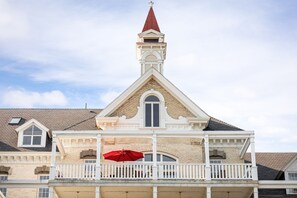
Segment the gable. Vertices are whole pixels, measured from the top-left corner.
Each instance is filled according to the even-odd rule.
[[[112,117],[117,117],[126,116],[128,119],[133,117],[137,114],[141,96],[147,91],[153,89],[156,91],[160,92],[163,96],[165,101],[165,105],[167,108],[167,112],[172,118],[177,119],[181,116],[186,117],[195,117],[195,115],[193,114],[183,105],[174,97],[163,87],[153,78],[151,78],[148,82],[139,89],[135,94],[130,97],[117,109],[112,113],[109,115]]]

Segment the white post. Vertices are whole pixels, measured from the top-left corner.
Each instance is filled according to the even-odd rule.
[[[252,170],[252,179],[254,180],[258,180],[257,168],[256,163],[255,145],[254,135],[251,135],[250,139],[251,147],[251,154]]]
[[[156,134],[153,134],[152,140],[152,144],[153,158],[153,179],[156,180],[157,180],[157,138]]]
[[[96,159],[96,179],[99,180],[100,180],[101,176],[101,141],[102,137],[101,139],[101,134],[98,134],[97,137],[97,144]],[[96,189],[97,191],[97,186]],[[97,194],[96,195],[97,197]]]
[[[158,191],[157,186],[153,186],[153,198],[157,198],[158,196]]]
[[[206,198],[211,198],[211,187],[207,187],[206,192]]]
[[[204,140],[205,148],[205,155],[206,171],[206,180],[211,180],[211,169],[210,165],[209,150],[209,138],[207,134],[206,134],[204,138],[205,142]]]
[[[254,191],[253,195],[254,193],[254,198],[258,198],[258,188],[256,187],[255,186],[253,191]]]
[[[49,198],[55,198],[55,194],[54,189],[53,187],[49,187]]]
[[[100,187],[98,185],[96,188],[96,193],[95,198],[100,198],[101,197],[100,194]]]
[[[50,180],[51,180],[55,179],[56,173],[56,149],[57,145],[56,140],[56,136],[54,133],[52,136],[52,144],[51,159],[50,174]]]

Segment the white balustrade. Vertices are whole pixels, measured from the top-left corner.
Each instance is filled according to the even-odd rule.
[[[94,163],[63,163],[61,164],[56,164],[56,178],[59,179],[74,179],[72,178],[79,179],[95,179],[96,175],[96,164]]]
[[[247,179],[248,180],[252,179],[252,164],[211,164],[211,178],[214,179],[219,179],[232,180],[236,179],[239,180],[243,180]]]
[[[152,175],[153,163],[133,162],[125,162],[123,163],[101,163],[101,179],[122,179],[135,180],[139,179],[143,180],[148,179],[152,179],[153,173]],[[185,164],[173,163],[170,162],[166,163],[157,163],[158,179],[169,179],[173,180],[177,179],[186,180],[205,180],[205,164]],[[56,170],[55,179],[76,179],[89,180],[96,179],[96,163],[61,163],[56,165]],[[215,180],[219,179],[228,180],[248,180],[252,179],[252,164],[211,164],[211,178]]]
[[[168,163],[162,163],[158,164],[158,178],[161,179],[190,179],[201,180],[205,178],[205,164],[186,164]]]
[[[152,177],[152,163],[103,163],[105,164],[101,164],[101,178],[104,179],[151,179]]]

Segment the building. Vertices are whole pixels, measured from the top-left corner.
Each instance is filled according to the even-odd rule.
[[[259,197],[259,189],[288,189],[285,194],[295,193],[297,181],[275,180],[275,176],[267,181],[257,179],[263,174],[257,171],[254,132],[241,129],[212,117],[205,112],[163,76],[164,64],[167,46],[165,40],[165,36],[161,31],[157,22],[151,3],[148,15],[142,32],[138,34],[137,49],[137,56],[140,63],[141,76],[117,98],[104,109],[0,109],[0,189],[3,197],[12,198],[30,198],[34,197],[43,198],[51,197],[66,198],[70,197],[85,198],[113,197],[122,198],[168,198],[240,198]],[[125,149],[144,153],[144,158],[137,161],[127,162],[116,162],[103,159],[103,154],[112,151]],[[285,168],[281,167],[288,179],[296,179],[297,166],[296,159],[292,157]],[[248,147],[252,152],[247,154]]]

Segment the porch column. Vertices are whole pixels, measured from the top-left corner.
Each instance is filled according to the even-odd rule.
[[[101,176],[101,138],[102,140],[101,134],[97,134],[97,144],[96,159],[96,179],[99,180],[100,180]],[[97,186],[96,188],[96,198],[97,198]]]
[[[157,186],[153,186],[153,198],[157,198],[158,196],[158,191]]]
[[[206,192],[206,198],[211,198],[211,187],[207,187]]]
[[[153,158],[153,179],[156,180],[157,180],[157,138],[156,134],[153,134],[152,140],[152,144]]]
[[[205,148],[205,155],[206,171],[206,180],[211,180],[211,169],[210,165],[209,150],[209,136],[206,134],[204,138],[205,142],[204,140]]]
[[[258,188],[256,187],[255,186],[253,190],[254,194],[253,192],[254,195],[253,196],[254,198],[258,198]]]
[[[101,196],[100,191],[100,186],[97,186],[96,189],[95,193],[96,191],[95,198],[100,198],[101,197],[100,194]]]
[[[57,145],[56,140],[56,136],[54,133],[52,136],[52,144],[51,159],[50,174],[50,180],[51,180],[55,179],[56,167],[56,149]]]
[[[55,198],[55,194],[54,189],[53,187],[49,187],[49,198]]]
[[[251,147],[251,154],[252,170],[252,179],[254,180],[258,180],[257,168],[256,163],[255,145],[254,135],[251,135],[250,139]]]

